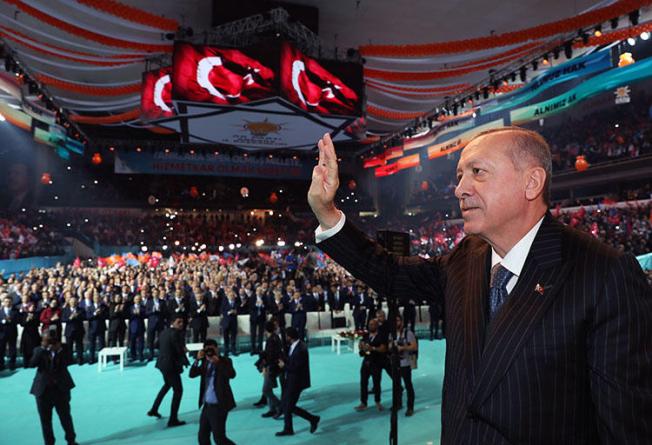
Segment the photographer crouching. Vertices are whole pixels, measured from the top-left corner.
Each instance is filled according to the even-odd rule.
[[[198,352],[197,358],[190,368],[189,377],[194,378],[200,376],[199,408],[203,407],[201,412],[199,424],[198,441],[200,445],[211,445],[210,436],[211,430],[216,444],[235,444],[226,435],[226,424],[228,412],[236,406],[230,384],[230,379],[235,378],[236,374],[231,361],[228,357],[220,356],[217,341],[208,338],[204,343],[204,348]]]

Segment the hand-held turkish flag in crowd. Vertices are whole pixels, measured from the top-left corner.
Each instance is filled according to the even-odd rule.
[[[175,45],[173,69],[173,91],[175,99],[222,104],[237,104],[274,96],[274,82],[275,74],[273,70],[265,66],[261,62],[246,55],[242,51],[208,46],[197,46],[186,43],[179,43]]]
[[[171,79],[172,71],[172,67],[165,67],[158,70],[143,73],[143,78],[141,98],[141,111],[144,119],[149,120],[174,116],[175,112],[172,100],[172,84]]]
[[[346,85],[337,77],[325,69],[316,61],[300,52],[289,43],[285,42],[282,47],[281,54],[281,71],[280,78],[282,93],[294,103],[306,111],[327,114],[351,115],[355,113],[359,99],[358,93]]]

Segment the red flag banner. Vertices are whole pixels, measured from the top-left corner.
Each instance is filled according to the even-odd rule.
[[[172,71],[172,67],[165,67],[158,70],[143,73],[143,83],[141,97],[141,110],[143,118],[147,120],[175,116],[174,107],[172,103],[172,83],[171,79]]]
[[[292,102],[304,110],[324,114],[354,115],[358,106],[359,98],[358,94],[341,80],[323,67],[316,61],[300,52],[290,44],[286,42],[282,45],[281,56],[280,80],[282,93]]]
[[[179,43],[175,45],[172,82],[174,99],[221,104],[238,104],[273,96],[275,75],[274,71],[255,59],[238,50],[221,48],[209,46],[197,46],[186,43]]]

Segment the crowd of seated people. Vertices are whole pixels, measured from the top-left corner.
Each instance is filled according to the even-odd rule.
[[[65,250],[66,242],[60,232],[51,228],[36,214],[27,215],[19,213],[15,215],[0,215],[0,259],[17,259],[36,256],[51,256],[62,255]]]
[[[595,164],[620,159],[633,158],[652,153],[652,119],[649,114],[648,107],[651,101],[642,101],[636,106],[632,104],[616,107],[612,107],[592,113],[578,119],[571,116],[559,125],[549,127],[537,128],[550,144],[553,156],[553,172],[575,169],[575,163],[577,155],[584,155],[589,164]]]

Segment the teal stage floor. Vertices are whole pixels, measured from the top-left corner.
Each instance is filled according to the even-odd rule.
[[[228,417],[227,433],[236,444],[321,444],[334,445],[385,444],[388,440],[391,393],[389,379],[383,374],[383,400],[386,410],[380,413],[371,408],[360,414],[353,409],[359,402],[359,356],[344,351],[338,356],[327,346],[310,348],[312,387],[303,394],[299,405],[322,417],[318,431],[312,435],[308,432],[308,423],[296,417],[294,421],[295,436],[278,438],[273,434],[282,429],[282,421],[261,418],[262,410],[251,406],[260,396],[262,379],[253,366],[254,358],[246,354],[233,359],[238,374],[232,385],[238,406]],[[159,411],[166,417],[158,421],[145,415],[162,383],[162,379],[152,362],[147,365],[128,366],[122,375],[116,365],[99,374],[95,365],[73,365],[69,368],[77,386],[72,393],[72,412],[79,443],[109,445],[125,444],[152,445],[186,445],[196,443],[199,413],[197,406],[199,380],[189,379],[186,372],[183,379],[184,391],[179,417],[189,423],[185,426],[172,429],[165,428],[172,392],[168,394]],[[441,403],[445,342],[420,340],[419,368],[413,374],[416,397],[415,416],[406,419],[402,410],[399,414],[399,445],[439,444]],[[8,371],[0,373],[0,445],[43,444],[34,397],[28,393],[35,371],[20,369],[12,374]],[[54,414],[54,424],[57,443],[65,443],[58,419]]]

